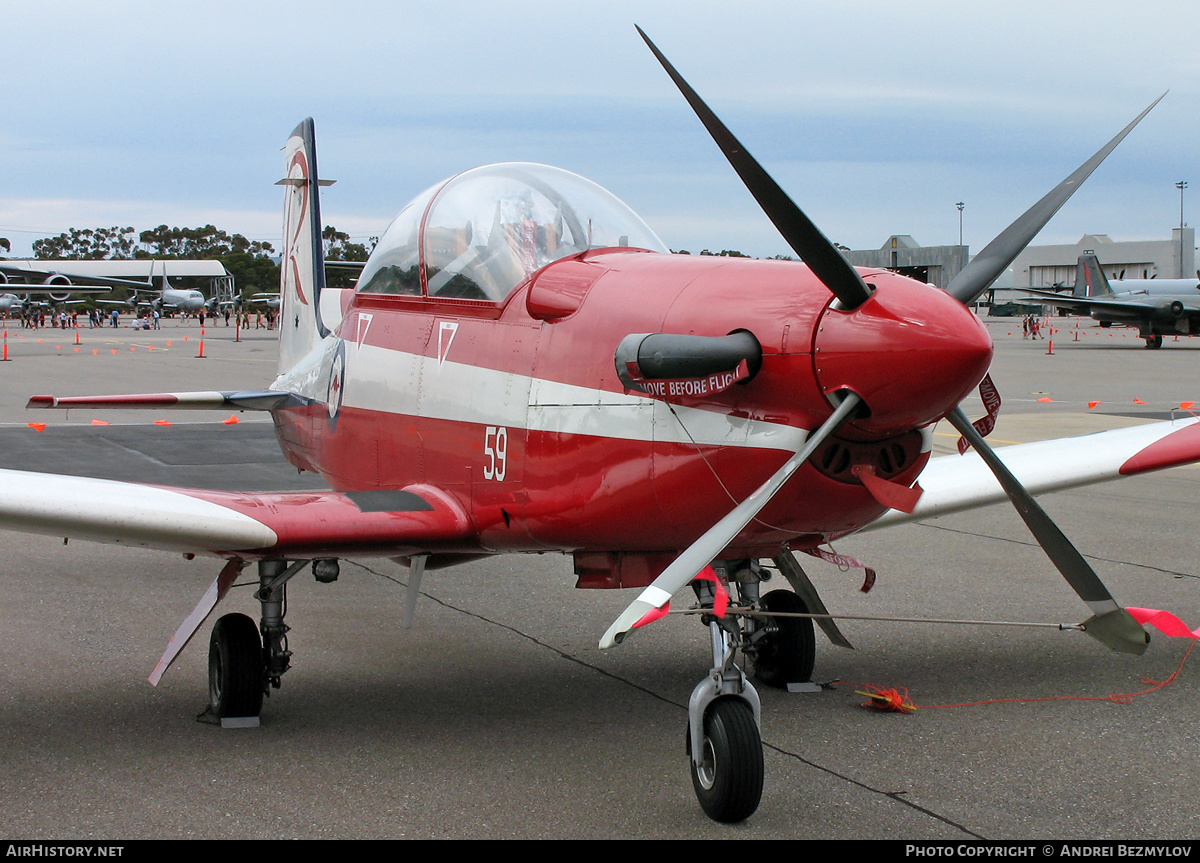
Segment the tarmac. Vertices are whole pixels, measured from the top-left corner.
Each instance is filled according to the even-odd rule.
[[[293,665],[254,729],[224,729],[194,721],[206,702],[206,627],[155,689],[145,679],[171,635],[220,569],[214,560],[20,534],[0,534],[5,580],[0,609],[0,835],[14,839],[571,838],[1014,840],[1187,839],[1200,834],[1200,762],[1193,730],[1200,660],[1182,661],[1191,642],[1157,635],[1142,658],[1111,654],[1083,635],[1047,628],[862,621],[841,624],[856,650],[833,649],[818,635],[817,679],[841,683],[808,695],[760,688],[767,782],[759,812],[740,825],[711,823],[694,800],[684,749],[687,696],[708,671],[707,635],[691,617],[669,617],[603,654],[596,641],[632,593],[574,590],[570,559],[555,555],[505,556],[426,574],[413,629],[400,629],[407,571],[393,562],[343,563],[340,581],[324,586],[305,576],[291,582],[288,613]],[[263,415],[208,412],[25,411],[27,396],[259,388],[275,376],[275,333],[208,327],[199,359],[200,329],[168,320],[161,331],[101,330],[8,330],[9,362],[0,362],[0,437],[5,467],[214,488],[320,488],[282,460]],[[1006,505],[982,510],[844,539],[835,546],[878,570],[875,587],[862,594],[863,572],[803,559],[831,611],[843,614],[1073,624],[1089,616]],[[1149,352],[1130,330],[1068,325],[1049,342],[1022,340],[1019,318],[988,321],[997,349],[992,376],[1004,400],[995,445],[1091,432],[1168,417],[1199,396],[1200,340],[1179,339]],[[1165,609],[1200,627],[1199,468],[1193,466],[1049,496],[1042,503],[1123,603]],[[864,687],[903,688],[920,709],[904,714],[862,709]],[[219,610],[259,614],[249,584],[235,589]],[[949,453],[957,436],[939,426],[935,447]],[[973,397],[963,407],[978,418],[981,402]]]

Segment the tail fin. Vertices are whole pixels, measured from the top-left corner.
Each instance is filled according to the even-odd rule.
[[[1077,262],[1077,272],[1073,295],[1077,297],[1084,297],[1095,298],[1111,296],[1113,292],[1097,258],[1095,255],[1081,255]]]
[[[281,372],[294,366],[330,333],[322,319],[320,302],[325,283],[321,221],[319,201],[319,186],[332,184],[318,179],[313,119],[307,117],[292,132],[286,144],[286,176],[276,184],[285,186],[283,251],[281,259],[280,312],[279,326],[280,336],[279,368]]]

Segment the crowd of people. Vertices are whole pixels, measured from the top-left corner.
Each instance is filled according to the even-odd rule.
[[[20,314],[21,327],[27,329],[36,329],[49,327],[67,329],[78,327],[78,312],[35,310],[23,309]]]
[[[27,308],[20,311],[19,316],[22,328],[29,329],[53,328],[76,329],[80,328],[80,312],[76,310]],[[265,312],[241,311],[236,313],[230,308],[226,308],[219,316],[202,310],[194,314],[201,327],[223,315],[225,326],[239,326],[245,329],[253,328],[274,330],[277,318],[277,310],[269,309]],[[87,326],[93,329],[107,326],[115,328],[121,326],[121,314],[119,309],[104,311],[93,308],[87,311]],[[134,329],[160,329],[163,315],[157,308],[138,311],[131,324]],[[192,317],[192,313],[182,313],[182,317]]]

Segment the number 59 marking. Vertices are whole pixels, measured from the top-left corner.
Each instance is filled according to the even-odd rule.
[[[490,480],[503,481],[506,475],[507,461],[507,427],[488,427],[485,432],[484,453],[487,460],[483,469],[484,478]]]

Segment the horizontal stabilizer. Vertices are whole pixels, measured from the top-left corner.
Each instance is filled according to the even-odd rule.
[[[165,409],[204,410],[234,408],[244,410],[270,411],[290,406],[305,404],[308,400],[291,393],[268,390],[244,390],[240,391],[209,391],[178,393],[164,393],[60,397],[41,395],[31,397],[26,408],[89,409]]]

